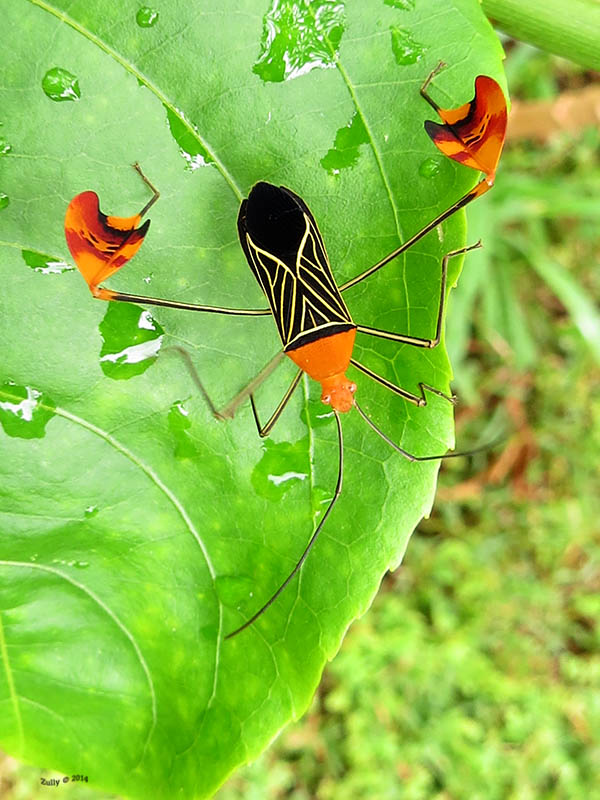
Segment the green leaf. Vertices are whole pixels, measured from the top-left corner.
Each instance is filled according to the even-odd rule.
[[[411,532],[432,503],[438,464],[409,464],[350,413],[343,420],[346,468],[343,494],[301,574],[255,625],[231,641],[223,638],[261,605],[291,570],[334,491],[338,459],[335,424],[319,401],[318,387],[304,380],[266,445],[258,439],[248,403],[230,423],[215,422],[169,343],[186,347],[217,406],[227,402],[280,348],[271,319],[231,318],[152,308],[152,316],[122,314],[92,298],[77,271],[35,271],[31,263],[71,262],[62,229],[66,205],[77,192],[94,189],[105,213],[129,217],[148,201],[148,191],[130,165],[137,160],[161,193],[144,246],[110,284],[127,292],[209,304],[260,308],[265,302],[237,242],[236,219],[240,201],[258,179],[284,184],[305,197],[322,229],[335,275],[342,283],[382,257],[475,184],[473,171],[442,159],[439,171],[420,168],[437,153],[422,128],[431,111],[419,95],[419,85],[441,59],[448,64],[430,90],[447,108],[470,100],[476,74],[500,75],[501,51],[475,0],[411,5],[284,2],[271,8],[258,2],[166,3],[138,23],[139,3],[94,0],[16,2],[2,3],[7,37],[2,49],[2,138],[11,147],[0,158],[2,285],[0,401],[5,415],[25,401],[36,404],[34,437],[15,433],[27,420],[0,430],[3,525],[0,532],[0,744],[21,760],[89,776],[91,786],[135,797],[208,797],[236,766],[256,756],[288,720],[302,714],[350,622],[367,609],[386,570],[399,564]],[[464,218],[456,217],[376,275],[346,293],[356,322],[429,337],[435,323],[442,254],[465,243]],[[430,394],[427,408],[417,409],[352,370],[363,406],[389,436],[415,454],[435,454],[452,443],[452,410],[443,399]],[[448,392],[451,371],[443,346],[428,352],[360,336],[355,357],[410,392],[422,381]],[[366,132],[346,165],[330,171],[321,163],[358,112]],[[295,370],[286,362],[256,393],[263,416],[275,407]],[[128,349],[151,345],[143,369],[113,372],[102,357]],[[414,65],[398,66],[390,33],[404,29],[422,50]],[[262,69],[271,58],[295,67]],[[461,264],[451,261],[451,284]]]

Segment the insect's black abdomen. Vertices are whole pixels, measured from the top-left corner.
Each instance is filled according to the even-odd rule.
[[[306,229],[303,211],[294,195],[283,187],[278,187],[265,182],[259,182],[252,189],[246,202],[245,211],[245,227],[253,242],[285,262],[293,254],[293,264]]]

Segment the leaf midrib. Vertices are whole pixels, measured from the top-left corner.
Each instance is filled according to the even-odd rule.
[[[112,58],[128,72],[138,80],[162,102],[185,127],[189,134],[193,136],[210,157],[240,203],[243,198],[243,193],[223,163],[208,143],[189,122],[153,81],[148,78],[142,73],[129,61],[122,56],[107,43],[80,24],[68,15],[43,0],[29,0],[30,3],[51,14],[95,45]]]

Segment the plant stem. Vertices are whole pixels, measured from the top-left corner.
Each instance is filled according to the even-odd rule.
[[[482,7],[485,13],[496,26],[507,34],[592,69],[600,69],[600,4],[594,0],[501,0],[482,0]]]

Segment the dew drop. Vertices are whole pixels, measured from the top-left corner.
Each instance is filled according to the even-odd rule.
[[[159,15],[158,11],[146,6],[144,6],[139,8],[136,14],[136,22],[141,27],[146,28],[154,26],[158,20]]]
[[[26,265],[36,272],[43,274],[60,274],[64,272],[74,270],[74,267],[58,258],[42,254],[34,251],[22,250],[21,253]]]
[[[84,513],[86,518],[91,518],[97,515],[98,511],[99,511],[98,506],[92,505],[91,505],[86,508]]]
[[[3,136],[0,136],[0,156],[8,154],[12,150],[12,146],[7,142]],[[0,127],[1,127],[3,123],[0,123]]]
[[[144,329],[154,331],[156,330],[156,324],[150,312],[144,309],[140,315],[138,322],[138,327]]]
[[[305,74],[316,68],[326,69],[335,67],[335,62],[344,30],[344,3],[333,0],[316,0],[300,2],[296,0],[273,0],[271,8],[265,15],[263,21],[263,33],[259,57],[253,67],[253,72],[266,82],[278,82],[295,78]]]
[[[0,192],[0,210],[4,209],[5,208],[9,205],[9,197],[4,193]]]
[[[215,161],[201,143],[195,127],[189,122],[185,118],[184,114],[178,109],[173,109],[165,105],[170,132],[180,148],[180,153],[187,163],[187,169],[193,171],[201,167],[207,166]]]
[[[397,64],[404,66],[413,64],[419,61],[424,54],[425,48],[413,38],[408,30],[394,26],[390,28],[392,44],[392,48]]]
[[[40,391],[30,386],[18,385],[11,381],[7,381],[0,385],[0,422],[6,434],[13,437],[31,439],[45,436],[45,428],[47,423],[55,414],[55,403]]]
[[[188,418],[189,413],[181,401],[177,401],[171,407],[168,414],[168,426],[175,443],[174,450],[175,457],[179,459],[196,459],[201,455],[198,450],[194,441],[187,432],[192,426],[192,421]]]
[[[431,178],[436,177],[440,172],[442,159],[435,157],[429,157],[422,161],[419,167],[419,173],[422,177]]]
[[[308,404],[303,407],[300,413],[301,418],[305,425],[312,428],[321,427],[331,424],[331,418],[333,418],[334,414],[330,407],[324,405],[318,396],[309,398]]]
[[[142,373],[154,363],[161,347],[164,331],[147,310],[141,312],[130,304],[109,304],[104,318],[99,327],[103,340],[103,344],[100,353],[100,362],[102,370],[107,376],[116,379],[127,379]]]
[[[302,473],[291,471],[289,471],[282,474],[276,475],[268,474],[268,479],[277,487],[286,482],[294,479],[299,480],[304,480],[308,477],[307,473]]]
[[[354,166],[358,162],[360,145],[368,143],[369,139],[362,117],[356,112],[349,123],[337,131],[333,148],[321,159],[320,164],[331,174],[339,174],[341,169]]]
[[[384,0],[385,4],[392,7],[402,10],[413,10],[415,7],[415,0]]]
[[[309,472],[309,451],[308,438],[304,438],[294,444],[287,442],[274,443],[266,439],[264,454],[253,470],[251,480],[253,486],[258,495],[275,502],[286,492],[299,482],[306,480]]]
[[[42,87],[45,94],[51,99],[57,102],[70,101],[79,101],[81,94],[77,77],[70,72],[62,68],[54,67],[46,72],[42,81]]]
[[[325,512],[332,500],[332,496],[331,489],[327,489],[319,486],[313,486],[311,494],[311,503],[313,515],[315,522],[319,520]]]

